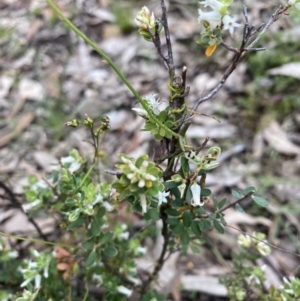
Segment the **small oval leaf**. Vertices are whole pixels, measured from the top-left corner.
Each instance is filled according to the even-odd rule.
[[[245,213],[244,209],[243,208],[240,204],[236,204],[235,207],[236,211],[237,211],[241,213]]]
[[[256,190],[257,189],[253,186],[249,186],[243,190],[242,193],[244,195],[245,195],[251,192],[255,192]]]
[[[242,198],[243,196],[240,192],[234,189],[232,189],[232,194],[237,200]]]
[[[215,228],[219,233],[223,234],[224,232],[224,228],[217,220],[213,220],[213,224]]]
[[[104,254],[109,257],[113,257],[117,255],[118,251],[117,250],[114,246],[110,245],[111,246],[107,246],[104,250]]]
[[[252,196],[253,201],[258,205],[262,207],[268,207],[268,203],[269,204],[267,200],[263,198],[256,196]]]
[[[93,250],[89,255],[86,261],[86,268],[90,268],[95,262],[97,258],[97,254],[95,250]]]

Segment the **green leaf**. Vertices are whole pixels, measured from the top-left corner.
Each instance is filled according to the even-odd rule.
[[[149,209],[148,210],[144,215],[144,216],[146,220],[150,220],[150,219],[155,221],[159,220],[160,216],[158,210],[153,208]]]
[[[128,189],[124,189],[119,195],[118,200],[121,201],[128,197],[128,196],[130,192]]]
[[[242,193],[244,195],[245,195],[251,192],[255,192],[256,190],[257,189],[253,186],[249,186],[243,190]]]
[[[240,204],[236,204],[235,207],[236,211],[243,213],[245,213],[244,209],[243,208]]]
[[[168,217],[167,222],[170,226],[174,226],[178,224],[179,223],[181,222],[176,218],[169,218]]]
[[[242,198],[243,196],[240,192],[234,189],[232,189],[232,194],[236,199],[237,200]]]
[[[218,202],[216,197],[215,196],[214,194],[212,197],[215,208],[218,208]]]
[[[158,195],[159,191],[160,191],[158,187],[154,186],[150,188],[148,190],[147,188],[146,194],[147,196],[151,196],[154,197]]]
[[[165,129],[161,128],[160,127],[159,132],[160,136],[164,137],[166,132],[165,133]]]
[[[262,207],[268,207],[268,203],[269,204],[267,200],[263,198],[256,196],[252,196],[253,201],[258,205]]]
[[[183,206],[183,198],[182,200],[179,196],[179,198],[177,198],[173,201],[172,202],[172,208],[178,208]]]
[[[162,111],[161,111],[158,117],[158,119],[162,122],[166,121],[168,116],[166,111],[164,110]]]
[[[89,251],[93,249],[94,247],[94,242],[92,241],[85,241],[82,243],[82,247],[87,250]]]
[[[206,214],[206,212],[203,207],[199,207],[193,210],[193,212],[194,212],[201,215],[204,214]]]
[[[213,220],[213,224],[215,228],[219,233],[224,234],[224,228],[217,220]]]
[[[162,136],[158,134],[154,134],[154,137],[156,141],[158,141],[162,140],[163,137]]]
[[[85,220],[86,219],[82,216],[78,217],[80,218],[76,218],[78,219],[72,222],[68,225],[67,230],[71,230],[80,226],[83,224],[84,224]]]
[[[101,223],[97,220],[93,220],[91,224],[91,229],[92,233],[94,236],[98,236],[100,234],[102,223]]]
[[[146,157],[142,155],[138,157],[135,162],[135,166],[138,168],[140,168],[143,162],[148,159],[146,155]]]
[[[181,214],[181,213],[177,211],[178,210],[171,208],[169,208],[165,210],[165,214],[166,213],[171,216],[177,216]]]
[[[190,169],[188,159],[186,157],[182,156],[181,159],[181,169],[183,174],[183,178],[187,178],[189,174]]]
[[[88,269],[96,262],[97,258],[97,254],[95,250],[92,250],[88,257],[86,261],[86,268],[88,268]]]
[[[222,209],[225,204],[227,199],[225,198],[223,199],[218,203],[217,207],[219,210]]]
[[[65,202],[68,207],[72,207],[76,205],[76,200],[75,200],[71,198],[72,199],[67,199]]]
[[[210,189],[202,188],[201,191],[201,197],[206,197],[211,195],[212,193]]]
[[[179,223],[173,227],[172,228],[173,233],[176,235],[182,235],[180,234],[184,231],[184,227],[182,223]]]
[[[183,223],[185,227],[190,227],[193,220],[192,214],[189,212],[184,212],[183,217]]]
[[[99,244],[105,244],[112,239],[113,235],[114,234],[110,232],[106,232],[106,234],[105,232],[101,238],[100,237]]]
[[[186,245],[188,245],[190,241],[190,237],[188,232],[189,231],[185,230],[181,232],[180,238],[181,244]]]
[[[189,204],[191,204],[191,201],[193,197],[190,187],[192,186],[190,185],[186,192],[186,202]]]
[[[202,231],[200,229],[199,225],[199,221],[193,221],[191,225],[191,228],[195,235],[198,236],[202,236]]]
[[[113,257],[117,255],[118,251],[114,246],[110,245],[111,246],[107,246],[104,250],[104,254],[109,257]]]
[[[145,130],[150,131],[153,129],[157,128],[157,125],[149,121],[147,121],[144,127]]]
[[[210,221],[203,219],[199,221],[199,227],[201,231],[204,231],[211,228],[211,224]]]
[[[104,207],[100,207],[97,212],[96,217],[97,219],[101,219],[106,213],[106,208]]]
[[[163,182],[163,184],[165,188],[165,189],[169,189],[177,187],[182,183],[178,182],[180,183],[173,181],[165,181],[167,182]]]

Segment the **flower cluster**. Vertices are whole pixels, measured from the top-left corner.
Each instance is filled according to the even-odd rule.
[[[119,158],[122,163],[115,165],[123,172],[118,182],[115,183],[111,186],[120,192],[119,199],[121,200],[131,195],[134,195],[134,202],[138,200],[141,207],[143,213],[147,212],[147,203],[150,198],[155,197],[159,197],[159,202],[161,203],[166,201],[166,196],[169,194],[158,194],[164,190],[163,184],[159,181],[163,172],[152,162],[148,162],[148,155],[143,155],[136,159],[135,161],[124,154],[120,154]]]
[[[207,46],[206,55],[210,57],[215,50],[218,44],[220,44],[222,40],[221,37],[221,29],[228,30],[232,36],[234,32],[234,28],[241,26],[236,22],[236,18],[234,15],[233,17],[228,14],[228,8],[232,1],[219,0],[205,0],[200,2],[204,8],[210,8],[210,11],[204,11],[201,9],[199,9],[199,13],[198,22],[204,25],[205,30],[202,34],[202,38],[196,42]]]
[[[145,5],[138,13],[135,19],[136,24],[139,28],[139,33],[143,36],[145,40],[150,41],[152,40],[152,35],[155,31],[156,23],[155,17],[153,11],[151,14],[149,10]],[[157,23],[158,25],[158,33],[161,33],[163,30],[161,23]]]
[[[96,204],[102,204],[107,211],[111,211],[113,208],[105,199],[109,197],[111,190],[110,186],[106,183],[102,183],[96,186],[91,182],[89,185],[82,187],[82,191],[77,193],[78,194],[71,198],[66,200],[67,207],[76,207],[68,213],[69,215],[69,221],[73,221],[77,220],[81,213],[91,216],[94,215],[94,208]]]
[[[49,254],[41,253],[37,252],[39,251],[33,250],[33,256],[34,256],[36,260],[34,261],[28,261],[27,264],[26,268],[20,269],[21,274],[22,273],[25,280],[20,286],[23,287],[27,286],[28,284],[34,280],[36,289],[40,288],[41,284],[41,280],[42,278],[41,273],[43,273],[43,278],[48,278],[49,273],[48,272],[51,259],[51,255]]]
[[[239,244],[246,249],[253,247],[263,256],[270,254],[271,250],[269,246],[268,247],[267,242],[265,239],[265,235],[266,234],[253,232],[252,237],[251,237],[248,235],[239,235],[238,240],[238,244]]]

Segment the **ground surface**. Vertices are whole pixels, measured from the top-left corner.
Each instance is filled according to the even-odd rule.
[[[90,144],[83,142],[90,137],[83,128],[69,129],[63,123],[76,117],[81,118],[86,114],[96,119],[104,113],[110,117],[112,130],[105,136],[102,149],[109,155],[102,163],[108,168],[113,168],[119,152],[135,157],[142,153],[152,153],[155,146],[149,133],[139,131],[143,126],[143,121],[130,109],[136,105],[136,100],[109,67],[103,63],[101,58],[64,26],[43,1],[33,0],[24,1],[1,0],[0,9],[0,181],[23,202],[22,192],[29,174],[34,174],[41,178],[61,156],[66,156],[72,148],[77,148],[86,158],[91,158],[93,154]],[[269,242],[292,252],[300,253],[299,235],[300,167],[300,121],[299,58],[299,18],[294,13],[290,18],[285,16],[276,22],[267,33],[260,45],[267,47],[266,53],[252,54],[245,57],[219,93],[214,98],[200,105],[199,112],[206,115],[196,115],[187,137],[198,146],[206,137],[210,137],[209,146],[220,145],[223,151],[220,167],[208,176],[209,187],[216,195],[232,201],[231,189],[243,189],[252,184],[269,200],[270,206],[263,211],[248,203],[242,204],[248,214],[242,214],[228,209],[226,216],[228,224],[246,232],[261,231],[265,233]],[[159,16],[160,12],[159,1],[77,1],[57,0],[56,2],[67,16],[108,54],[124,72],[141,95],[157,94],[166,106],[168,95],[168,75],[152,44],[144,41],[139,37],[132,21],[136,12],[145,4]],[[190,1],[170,1],[169,20],[176,65],[179,71],[185,64],[188,68],[188,84],[192,87],[187,100],[190,106],[200,97],[216,85],[232,58],[232,54],[219,46],[212,58],[205,58],[203,49],[194,42],[200,32],[196,14],[197,4]],[[237,248],[236,239],[238,231],[227,228],[233,239],[225,241],[218,233],[209,233],[210,242],[203,251],[202,256],[187,259],[175,257],[164,273],[170,277],[173,287],[164,287],[166,292],[172,292],[173,300],[183,300],[179,291],[175,265],[181,265],[181,280],[189,291],[200,291],[196,300],[214,300],[203,296],[223,295],[223,287],[217,283],[217,276],[227,273],[230,268],[230,250]],[[0,229],[4,232],[31,236],[34,229],[8,194],[8,190],[2,190],[0,197]],[[271,283],[279,286],[283,275],[299,274],[299,257],[275,249],[264,263],[268,265],[266,288]],[[278,1],[258,1],[254,4],[249,0],[251,7],[249,14],[254,25],[266,22]],[[38,221],[45,234],[51,233],[53,225],[51,218],[44,218]],[[225,38],[229,44],[238,45],[241,28],[235,34],[235,39]],[[239,16],[238,21],[242,24],[241,5],[237,3],[235,8]],[[220,246],[221,254],[209,252],[211,246]],[[187,278],[195,274],[199,278]]]

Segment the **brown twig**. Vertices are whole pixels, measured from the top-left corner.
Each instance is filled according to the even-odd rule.
[[[166,42],[168,53],[168,58],[167,56],[168,64],[167,62],[169,72],[170,80],[172,80],[175,74],[172,47],[170,35],[167,18],[167,13],[166,6],[164,0],[161,0],[162,16],[162,24],[164,28],[165,34]]]
[[[12,204],[23,212],[26,216],[29,222],[34,226],[37,231],[39,235],[43,240],[48,241],[47,237],[45,235],[42,231],[39,226],[33,218],[28,216],[24,211],[21,205],[15,196],[14,192],[6,185],[2,182],[0,180],[0,186],[5,192],[9,197],[9,199],[12,203]]]
[[[161,253],[157,261],[153,271],[152,273],[147,280],[143,284],[142,290],[141,293],[142,295],[147,291],[149,286],[153,280],[157,279],[158,274],[166,260],[166,254],[168,249],[168,245],[170,237],[170,233],[168,229],[167,217],[168,217],[166,213],[163,211],[166,209],[166,205],[161,207],[161,212],[162,220],[163,224],[161,233],[164,239],[164,241]]]
[[[231,203],[224,207],[216,213],[221,213],[228,209],[228,208],[233,207],[237,204],[241,202],[249,197],[251,197],[252,196],[254,192],[252,191],[248,193],[241,198],[237,200],[232,203]]]
[[[265,48],[253,48],[256,43],[260,40],[262,36],[269,28],[278,18],[282,14],[286,12],[289,7],[288,5],[283,8],[280,5],[274,13],[266,24],[262,24],[256,29],[249,23],[248,19],[248,15],[246,6],[244,6],[243,13],[245,18],[245,22],[242,42],[239,49],[230,46],[223,42],[222,41],[222,45],[229,50],[234,52],[235,54],[234,58],[233,58],[232,62],[225,72],[223,76],[217,85],[209,93],[204,96],[199,98],[193,106],[193,110],[196,111],[199,105],[204,102],[210,99],[223,87],[225,83],[228,78],[236,68],[239,62],[245,54],[249,51],[261,51]],[[258,33],[257,37],[246,47],[245,47],[251,37],[252,37],[257,33]]]

